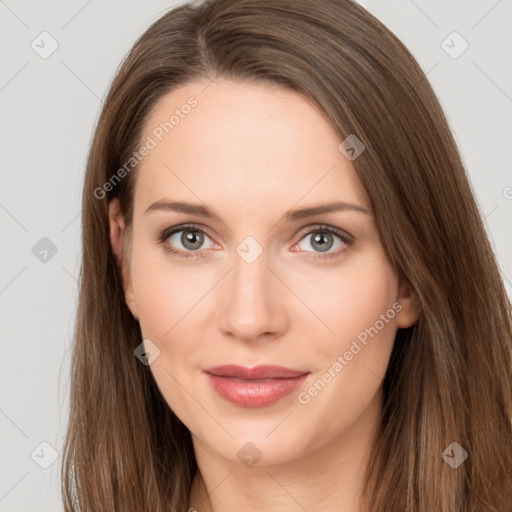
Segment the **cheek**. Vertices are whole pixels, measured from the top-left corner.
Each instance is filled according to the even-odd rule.
[[[330,342],[329,347],[342,348],[349,342],[377,322],[382,331],[388,331],[394,327],[394,317],[396,313],[392,307],[395,302],[398,291],[398,278],[381,249],[352,256],[347,262],[331,272],[321,275],[316,282],[316,286],[309,286],[300,293],[306,297],[311,308],[328,329],[321,328],[326,335],[324,340],[335,340],[335,347]],[[382,314],[386,315],[388,311],[387,319],[392,318],[383,328],[379,319]]]
[[[186,320],[185,316],[208,290],[206,276],[201,277],[190,267],[181,266],[179,263],[171,262],[170,258],[164,250],[147,247],[138,247],[134,244],[132,256],[132,282],[140,320],[141,329],[145,337],[163,340],[168,336],[172,336],[172,331],[178,323]]]
[[[150,368],[154,378],[166,401],[181,419],[190,421],[187,411],[189,397],[179,384],[187,382],[188,373],[194,364],[194,358],[197,351],[196,334],[189,329],[194,310],[208,289],[206,285],[198,285],[203,282],[190,267],[186,268],[170,261],[166,251],[134,244],[132,255],[132,280],[142,336],[156,344],[160,351],[159,357],[155,359]]]
[[[309,295],[311,307],[332,333],[316,321],[316,329],[320,325],[323,336],[315,336],[316,342],[314,360],[315,380],[311,383],[313,387],[306,390],[302,403],[308,403],[306,410],[312,413],[317,410],[319,417],[328,414],[332,430],[343,427],[342,423],[358,416],[375,394],[386,372],[396,333],[396,301],[398,290],[398,278],[381,249],[352,257],[327,279],[322,279],[318,283],[322,288],[314,288],[318,292]],[[346,412],[342,415],[338,414],[339,409]]]
[[[314,376],[297,397],[301,414],[308,418],[303,427],[305,437],[314,437],[317,444],[321,444],[334,437],[343,431],[349,431],[352,425],[368,411],[372,411],[371,403],[380,400],[378,393],[388,366],[396,332],[395,313],[394,305],[398,294],[398,278],[381,251],[377,251],[360,258],[355,258],[329,280],[325,280],[324,293],[316,293],[312,299],[318,313],[335,334],[323,329],[324,335],[316,338],[315,354],[310,354],[310,360],[316,362]]]

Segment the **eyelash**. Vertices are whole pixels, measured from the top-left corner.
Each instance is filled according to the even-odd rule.
[[[204,252],[197,251],[197,253],[192,251],[186,252],[179,250],[172,249],[166,242],[170,236],[178,232],[190,230],[201,233],[208,236],[203,230],[194,225],[186,224],[165,229],[155,240],[162,245],[165,251],[174,255],[182,259],[200,258],[205,256]],[[346,246],[340,249],[335,252],[326,254],[317,253],[316,258],[325,259],[330,259],[336,257],[352,246],[355,240],[352,236],[343,231],[328,225],[317,225],[308,231],[302,234],[299,243],[305,237],[314,233],[329,233],[340,239]]]

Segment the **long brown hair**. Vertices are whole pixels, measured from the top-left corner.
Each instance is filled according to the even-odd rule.
[[[421,300],[422,312],[416,325],[398,331],[384,383],[384,407],[367,473],[366,490],[372,512],[426,512],[481,511],[506,512],[512,505],[512,309],[459,153],[442,109],[422,69],[397,37],[371,14],[351,0],[213,0],[182,5],[167,12],[140,37],[120,67],[108,92],[90,149],[83,191],[82,218],[82,267],[71,371],[70,414],[62,465],[62,489],[66,511],[162,512],[187,510],[189,489],[197,468],[190,432],[166,404],[149,370],[133,354],[142,339],[140,327],[125,304],[120,271],[109,242],[108,201],[118,196],[128,227],[132,220],[133,185],[136,166],[112,187],[104,187],[140,146],[144,123],[158,99],[179,85],[221,77],[239,81],[273,83],[293,90],[314,102],[326,115],[342,141],[353,133],[365,144],[365,150],[353,163],[371,201],[382,243],[398,274],[410,282]],[[445,461],[452,455],[455,441],[467,452],[468,458],[455,469]]]

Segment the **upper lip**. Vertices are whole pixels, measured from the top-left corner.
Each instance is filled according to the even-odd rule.
[[[237,378],[248,380],[266,379],[275,378],[294,378],[310,372],[290,369],[281,366],[269,365],[261,365],[250,368],[229,364],[205,368],[204,371],[210,374],[218,376]]]

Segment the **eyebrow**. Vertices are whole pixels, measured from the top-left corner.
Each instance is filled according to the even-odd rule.
[[[350,210],[370,215],[369,211],[360,205],[339,201],[335,202],[306,207],[292,209],[284,213],[280,220],[285,221],[295,221],[321,214]],[[222,222],[219,216],[211,209],[205,205],[199,204],[195,204],[177,201],[172,202],[170,201],[163,200],[152,203],[146,210],[146,214],[153,211],[171,211],[205,217],[215,219]]]

